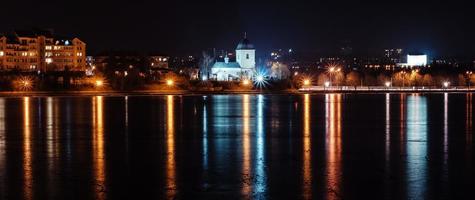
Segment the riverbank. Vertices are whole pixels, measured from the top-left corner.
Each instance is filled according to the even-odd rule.
[[[35,96],[95,96],[99,95],[104,96],[142,96],[165,95],[210,95],[255,94],[279,94],[283,95],[288,94],[303,94],[336,93],[367,93],[365,94],[378,93],[475,93],[475,88],[381,88],[359,87],[356,88],[352,87],[350,88],[305,88],[297,90],[278,90],[274,91],[270,90],[234,90],[212,91],[199,91],[177,90],[145,90],[125,91],[103,90],[75,91],[7,91],[0,92],[0,97],[12,97]]]

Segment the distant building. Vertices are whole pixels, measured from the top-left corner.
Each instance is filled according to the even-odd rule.
[[[166,69],[169,68],[169,57],[165,56],[157,55],[151,55],[150,57],[149,55],[149,60],[150,68],[154,69],[158,68],[162,69]]]
[[[391,63],[402,63],[403,61],[402,62],[403,53],[403,49],[385,49],[384,51],[384,55],[385,59],[389,61]]]
[[[26,71],[61,71],[65,70],[76,71],[86,71],[86,44],[76,37],[65,37],[54,35],[52,31],[42,30],[28,30],[22,31],[18,30],[11,33],[3,35],[0,35],[0,70],[5,71],[11,70]]]
[[[407,62],[405,63],[398,63],[398,66],[405,67],[424,67],[428,65],[428,56],[424,54],[408,54],[407,57]]]
[[[254,76],[256,64],[255,51],[254,45],[245,36],[238,45],[236,49],[236,62],[231,62],[227,54],[222,61],[216,61],[211,69],[211,79],[223,81],[227,81],[245,79],[250,79]]]

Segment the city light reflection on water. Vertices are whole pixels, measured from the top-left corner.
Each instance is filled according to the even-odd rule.
[[[118,97],[44,97],[0,98],[0,199],[67,199],[75,195],[80,199],[111,199],[151,194],[147,190],[153,189],[160,199],[188,198],[205,199],[227,198],[234,199],[279,199],[345,199],[368,193],[378,196],[416,199],[436,196],[452,197],[454,192],[474,197],[465,186],[474,183],[469,177],[474,171],[472,166],[473,144],[473,101],[472,94],[379,94],[371,96],[347,94],[301,95],[213,95],[206,98],[202,96]],[[449,184],[463,184],[457,188],[450,188]],[[157,176],[142,176],[150,173]],[[151,105],[158,109],[148,109]]]
[[[326,182],[327,188],[327,192],[326,199],[341,199],[341,194],[342,160],[341,162],[342,156],[342,144],[341,140],[342,136],[341,130],[341,94],[325,94],[325,101],[326,109],[325,107],[326,130],[326,168],[327,178]]]
[[[6,187],[4,178],[6,175],[6,167],[5,169],[6,163],[6,137],[5,106],[5,100],[4,98],[0,98],[0,199],[5,199]]]
[[[407,118],[406,122],[407,126],[407,139],[406,143],[407,155],[407,163],[406,170],[407,178],[406,183],[408,194],[408,198],[411,199],[423,198],[426,196],[427,186],[427,173],[428,175],[427,166],[427,126],[428,125],[427,118],[427,98],[418,94],[414,94],[407,97]]]
[[[95,185],[93,186],[95,190],[95,198],[100,200],[106,199],[106,194],[107,189],[106,182],[106,173],[105,164],[106,157],[105,153],[104,126],[104,117],[103,96],[97,96],[92,98],[92,122],[92,129],[93,133],[92,137],[93,151],[93,164]]]
[[[311,131],[310,127],[311,121],[311,106],[310,97],[309,93],[304,95],[304,99],[303,124],[304,122],[303,129],[303,181],[302,186],[303,184],[303,195],[304,199],[312,199],[312,163],[311,159],[312,155],[311,142]]]
[[[31,121],[30,114],[31,113],[30,106],[30,97],[23,97],[23,121],[24,125],[23,132],[23,175],[24,184],[23,189],[24,195],[24,199],[33,199],[33,162],[32,164],[33,158],[33,154],[31,134],[30,119]]]
[[[174,199],[176,194],[177,187],[176,178],[176,159],[175,136],[175,126],[174,103],[174,97],[168,94],[166,104],[166,112],[167,116],[166,125],[166,144],[167,148],[166,149],[167,153],[166,164],[166,195],[167,199]]]

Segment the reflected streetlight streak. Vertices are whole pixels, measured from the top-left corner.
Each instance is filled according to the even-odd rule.
[[[106,189],[105,180],[106,179],[105,162],[104,136],[103,111],[104,113],[103,104],[103,96],[94,96],[93,99],[93,143],[93,165],[95,181],[95,199],[106,199]]]
[[[310,95],[305,93],[304,98],[304,110],[303,114],[304,114],[303,120],[304,118],[303,135],[303,185],[303,195],[304,199],[312,199],[312,176],[311,155],[312,151],[311,146],[311,132],[310,128],[311,118],[310,111],[311,107],[310,102]]]
[[[467,141],[467,145],[468,143],[470,147],[472,143],[471,140],[472,142],[473,120],[473,93],[468,93],[466,97],[466,127]]]
[[[5,112],[5,100],[4,98],[0,98],[0,177],[6,178],[6,158],[5,160],[6,154],[6,133]],[[2,199],[7,198],[4,196],[6,192],[5,184],[6,180],[2,179],[0,179],[0,199]]]
[[[391,152],[391,97],[390,93],[386,93],[385,114],[386,114],[385,119],[385,171],[385,192],[389,197],[391,191],[390,184],[391,176],[390,178],[391,166],[390,160]]]
[[[401,154],[404,154],[405,152],[404,144],[405,132],[405,123],[404,123],[406,119],[405,119],[406,95],[407,94],[401,94],[400,97],[400,134],[400,144]]]
[[[47,97],[46,104],[47,108],[46,109],[46,132],[47,138],[46,136],[47,149],[48,169],[48,170],[50,173],[52,169],[50,168],[53,166],[52,159],[54,157],[53,152],[53,118],[54,120],[53,111],[53,98],[51,97]]]
[[[127,168],[131,167],[130,166],[129,151],[129,111],[128,96],[125,96],[124,99],[125,118],[125,135],[124,139],[125,145],[125,156]]]
[[[443,152],[444,174],[446,175],[448,168],[447,170],[448,154],[448,132],[448,93],[444,93],[444,125],[443,132],[444,130],[443,148]]]
[[[207,175],[208,165],[208,132],[207,128],[208,122],[207,120],[208,116],[206,102],[203,107],[203,119],[202,123],[203,135],[202,141],[203,149],[203,168]]]
[[[23,189],[24,195],[24,199],[33,199],[33,178],[32,155],[32,151],[30,123],[30,97],[23,97],[23,115],[24,119],[23,120],[24,124],[23,129],[23,171],[24,175],[23,179],[24,183]]]
[[[327,160],[326,164],[327,176],[327,199],[340,199],[341,176],[341,172],[342,168],[341,163],[341,102],[341,94],[325,94],[326,106],[326,142]]]
[[[406,119],[407,127],[407,159],[406,174],[407,198],[412,199],[425,198],[427,189],[426,187],[427,181],[427,128],[427,98],[415,94],[408,97],[407,121]]]
[[[385,147],[386,167],[389,168],[390,150],[391,135],[390,134],[391,123],[390,114],[390,94],[388,93],[386,93],[386,113],[385,111],[386,116],[386,120],[385,125],[386,125],[385,130]]]
[[[472,144],[473,136],[473,93],[468,93],[466,97],[466,144],[467,160],[469,161],[469,165],[468,166],[472,167],[472,148],[473,142]]]
[[[251,163],[250,152],[251,151],[250,146],[250,104],[249,95],[243,95],[243,130],[243,145],[242,149],[243,151],[243,159],[242,174],[243,178],[242,194],[247,197],[250,195],[251,189],[251,172],[250,167]]]
[[[47,149],[48,177],[53,177],[56,171],[55,167],[57,163],[56,164],[56,159],[59,155],[59,145],[56,141],[58,134],[58,127],[56,127],[58,123],[57,119],[58,113],[57,102],[51,97],[47,97],[46,102],[46,143]],[[49,191],[55,191],[55,188],[50,180],[48,184]]]
[[[177,186],[176,179],[176,154],[175,144],[174,115],[174,97],[171,95],[167,95],[167,128],[166,143],[167,149],[166,178],[167,176],[166,183],[166,195],[167,199],[175,199],[176,195]]]
[[[254,188],[253,193],[259,195],[259,197],[263,196],[267,189],[267,176],[265,170],[265,153],[264,155],[265,147],[264,114],[264,99],[263,95],[258,95],[257,110],[257,140],[256,149],[257,153],[255,161],[256,166],[255,167],[255,174],[256,180],[255,184],[256,184]]]

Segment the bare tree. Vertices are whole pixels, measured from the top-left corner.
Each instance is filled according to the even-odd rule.
[[[202,53],[202,57],[199,64],[200,72],[200,76],[202,80],[206,80],[209,79],[211,71],[211,65],[212,65],[214,61],[213,57],[210,56],[207,52],[203,51]]]

